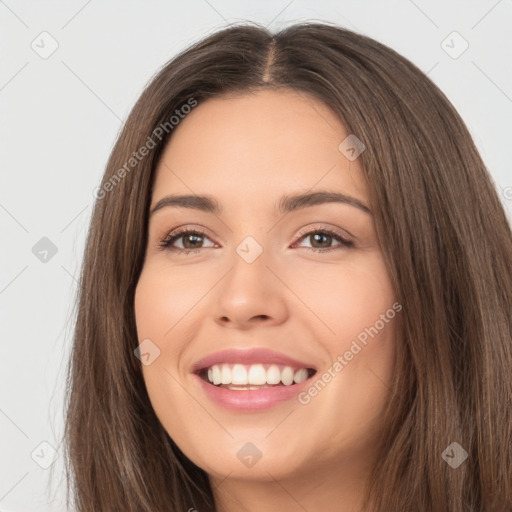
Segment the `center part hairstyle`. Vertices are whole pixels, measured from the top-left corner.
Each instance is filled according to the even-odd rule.
[[[175,128],[169,120],[187,104],[196,108],[209,98],[251,93],[261,90],[289,90],[318,99],[333,111],[345,128],[363,142],[366,149],[360,156],[378,237],[398,303],[403,307],[397,326],[397,356],[381,440],[366,496],[368,512],[512,511],[512,234],[494,185],[460,116],[437,86],[410,61],[372,39],[326,23],[300,23],[274,34],[259,25],[245,24],[225,28],[192,45],[166,64],[151,80],[130,113],[109,158],[96,201],[87,238],[76,308],[76,324],[67,382],[65,440],[68,499],[78,512],[182,512],[194,507],[200,512],[216,511],[207,473],[190,461],[168,435],[151,406],[135,350],[138,345],[133,298],[145,256],[149,210],[155,171],[163,150]],[[441,456],[450,443],[458,442],[468,454],[468,459],[455,470]],[[127,163],[150,139],[153,143],[145,158]]]

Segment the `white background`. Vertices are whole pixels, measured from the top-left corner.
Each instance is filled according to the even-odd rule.
[[[0,0],[0,217],[1,236],[0,267],[0,377],[0,511],[64,511],[61,450],[64,380],[72,333],[72,307],[93,200],[93,190],[98,186],[110,151],[121,125],[149,78],[181,49],[230,23],[248,20],[262,23],[275,31],[300,20],[330,21],[377,39],[416,63],[442,89],[463,117],[494,179],[507,212],[512,210],[511,136],[512,112],[512,0],[450,1],[443,0],[347,1],[262,1],[194,0],[186,2],[73,0],[64,2]],[[441,44],[454,30],[468,42],[469,48],[456,59],[448,56]],[[45,236],[57,247],[57,253],[44,264],[33,254],[32,247]],[[59,44],[57,50],[44,60],[30,45],[50,50],[52,38]],[[49,490],[49,470],[38,464],[51,464],[56,478]],[[458,50],[463,41],[452,36],[446,43]],[[58,450],[55,460],[49,444]],[[39,36],[44,30],[52,36]]]

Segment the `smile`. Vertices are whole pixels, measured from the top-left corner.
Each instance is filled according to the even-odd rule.
[[[284,354],[263,348],[253,348],[248,350],[232,349],[211,354],[196,362],[191,369],[196,382],[200,388],[200,393],[205,394],[208,399],[224,408],[239,411],[259,411],[295,399],[317,371],[315,366],[294,359]]]
[[[314,374],[315,370],[308,368],[295,368],[291,366],[258,363],[249,365],[238,363],[233,364],[221,363],[202,370],[200,374],[202,378],[213,385],[233,390],[262,389],[277,386],[289,386],[300,383],[306,380]]]

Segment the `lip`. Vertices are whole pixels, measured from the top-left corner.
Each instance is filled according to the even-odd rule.
[[[209,399],[224,408],[239,411],[259,411],[273,407],[293,399],[310,384],[317,370],[315,366],[292,358],[278,352],[262,348],[239,350],[232,349],[222,351],[206,356],[192,366],[193,379]],[[200,375],[203,370],[219,363],[264,364],[272,364],[290,366],[295,369],[305,368],[314,369],[315,373],[303,382],[287,386],[278,386],[253,390],[231,390],[216,386],[204,380]]]
[[[273,407],[296,398],[303,391],[305,387],[310,385],[313,376],[298,384],[287,386],[280,386],[265,388],[258,390],[231,390],[219,387],[204,381],[199,375],[195,374],[193,376],[207,396],[213,401],[224,408],[239,411],[259,411]]]

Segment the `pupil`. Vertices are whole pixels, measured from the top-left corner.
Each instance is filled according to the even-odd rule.
[[[318,237],[322,237],[328,240],[326,241],[328,242],[333,238],[329,235],[325,234],[317,234],[313,235],[313,237],[316,242]],[[325,246],[320,246],[323,247]],[[314,244],[313,245],[314,247]]]
[[[197,240],[201,238],[201,236],[199,235],[190,234],[185,237],[186,244],[185,242],[184,245],[187,248],[193,248],[197,246],[193,245],[199,241]],[[190,239],[194,239],[194,240],[191,247],[187,247],[188,243]]]

